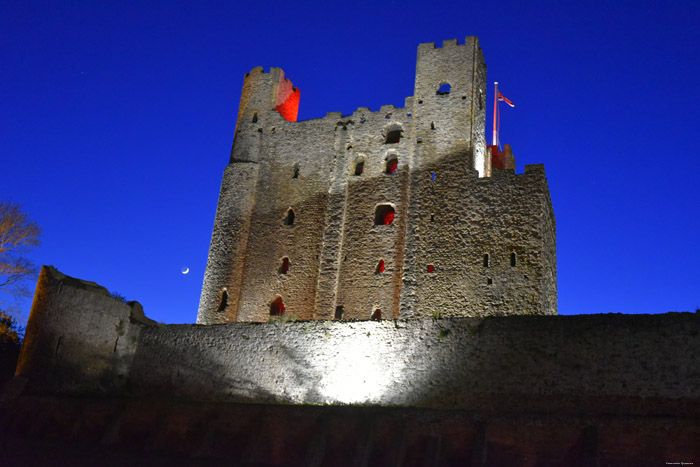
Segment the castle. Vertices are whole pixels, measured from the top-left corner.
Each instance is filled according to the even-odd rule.
[[[440,49],[426,43],[419,47],[415,95],[402,108],[360,109],[348,118],[338,114],[296,123],[299,93],[278,69],[253,71],[246,77],[231,161],[224,175],[198,318],[199,324],[163,325],[148,319],[138,301],[124,303],[97,284],[67,276],[50,266],[42,266],[14,380],[0,390],[0,465],[133,465],[144,459],[154,465],[347,465],[351,466],[460,465],[663,465],[700,459],[700,312],[653,315],[600,314],[557,316],[554,219],[542,166],[528,166],[516,176],[511,152],[483,144],[485,66],[475,37],[462,45],[447,40]]]
[[[348,117],[336,112],[319,119],[296,122],[300,93],[278,68],[255,68],[245,77],[231,156],[223,178],[197,321],[203,325],[245,320],[263,322],[280,315],[301,319],[348,319],[415,318],[557,313],[555,221],[543,166],[525,166],[525,174],[514,174],[514,161],[507,146],[505,152],[485,144],[486,69],[477,37],[467,37],[463,45],[454,40],[444,41],[441,48],[429,43],[418,46],[414,96],[406,98],[405,107],[383,106],[377,112],[361,107]]]

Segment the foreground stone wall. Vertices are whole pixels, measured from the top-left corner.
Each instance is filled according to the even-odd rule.
[[[176,465],[261,465],[475,465],[660,465],[666,462],[698,462],[700,426],[700,314],[549,316],[516,316],[414,320],[235,323],[216,325],[157,325],[144,317],[137,303],[122,304],[97,284],[71,278],[45,266],[40,277],[16,378],[0,394],[0,465],[93,465],[109,459],[110,465],[161,464]]]
[[[156,324],[144,316],[142,307],[137,301],[125,303],[111,296],[109,291],[95,283],[72,278],[64,275],[51,266],[43,266],[40,273],[17,367],[16,374],[27,381],[29,392],[52,393],[112,393],[122,391],[129,375],[140,332],[144,326]]]
[[[700,314],[541,316],[365,321],[323,321],[259,323],[233,323],[218,325],[152,325],[131,306],[110,298],[104,288],[65,276],[52,268],[43,267],[17,374],[27,379],[30,394],[123,394],[138,397],[164,397],[184,400],[308,404],[340,404],[492,410],[580,411],[652,414],[657,401],[670,401],[677,406],[700,400]]]
[[[652,399],[697,400],[700,396],[700,314],[674,314],[656,315],[525,316],[367,322],[293,322],[269,324],[232,324],[211,326],[181,325],[144,329],[140,336],[130,380],[133,390],[144,395],[153,392],[187,399],[308,404],[351,404],[416,407],[513,410],[538,408],[545,411],[587,407],[594,411],[615,410],[646,411],[645,401]],[[615,406],[601,406],[599,398],[614,398]]]

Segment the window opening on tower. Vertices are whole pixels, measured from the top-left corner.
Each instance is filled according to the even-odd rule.
[[[282,260],[279,270],[279,274],[287,274],[289,270],[289,264],[290,266],[289,258],[285,256]]]
[[[388,174],[394,174],[398,166],[398,160],[396,157],[392,157],[387,161],[385,173]]]
[[[395,216],[395,212],[394,208],[390,205],[386,204],[382,204],[377,206],[375,213],[375,225],[390,225],[393,223]]]
[[[385,269],[385,264],[383,259],[380,259],[375,269],[375,274],[379,274],[382,273]]]
[[[294,224],[295,219],[295,215],[294,210],[290,208],[287,212],[284,219],[284,225],[286,225],[290,226]]]
[[[400,129],[394,129],[389,131],[388,130],[386,137],[385,144],[395,144],[400,142],[402,134],[402,130]]]
[[[451,87],[449,83],[442,83],[436,93],[438,95],[448,95],[450,92]]]
[[[363,174],[364,168],[364,161],[357,161],[355,165],[354,175],[357,176],[359,176]]]
[[[217,312],[223,312],[227,308],[228,294],[226,289],[223,289],[222,294],[221,292],[221,297],[219,305],[217,309]]]
[[[285,306],[281,297],[281,296],[277,295],[273,300],[270,305],[270,316],[282,316],[285,311]]]

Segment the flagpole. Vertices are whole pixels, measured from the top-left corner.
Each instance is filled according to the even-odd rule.
[[[492,145],[496,146],[498,144],[497,141],[497,131],[496,127],[497,115],[497,110],[498,92],[497,88],[498,82],[494,82],[494,102],[493,125],[493,141]]]

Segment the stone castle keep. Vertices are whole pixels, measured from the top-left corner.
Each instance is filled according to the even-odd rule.
[[[162,325],[147,318],[139,302],[122,302],[99,284],[66,276],[52,266],[42,266],[14,379],[0,389],[0,465],[60,465],[421,466],[648,466],[700,461],[700,313],[557,315],[555,224],[543,167],[535,165],[516,175],[509,146],[502,151],[484,144],[485,68],[477,39],[419,45],[415,91],[403,108],[359,109],[348,117],[334,112],[321,119],[295,122],[300,94],[278,69],[254,69],[245,79],[233,150],[224,173],[197,324]]]
[[[513,314],[557,314],[555,222],[543,165],[526,166],[524,174],[514,175],[514,160],[502,171],[504,153],[485,145],[486,69],[477,37],[468,37],[463,45],[451,39],[440,48],[431,43],[418,46],[414,96],[406,98],[405,107],[383,106],[376,112],[361,107],[348,117],[336,112],[319,119],[296,121],[300,93],[279,69],[255,68],[245,77],[230,163],[224,173],[197,322],[211,324],[238,321],[264,321],[283,314],[300,319],[356,319],[450,317]]]

